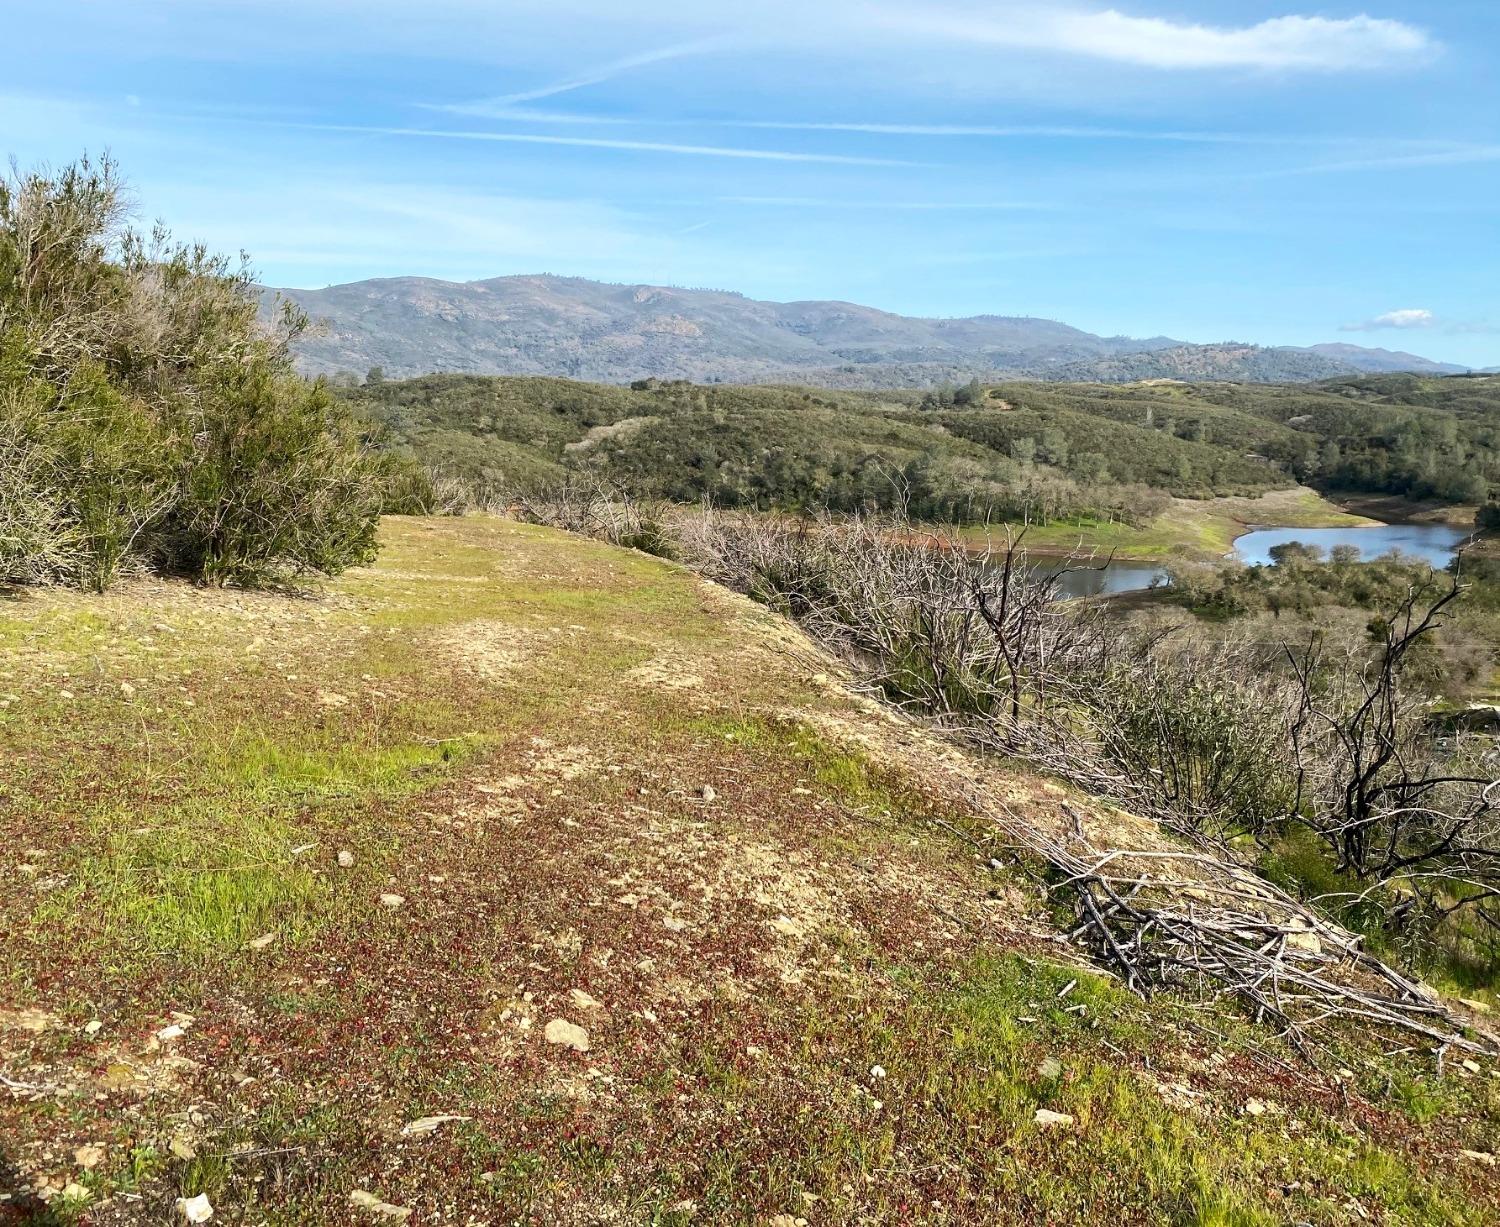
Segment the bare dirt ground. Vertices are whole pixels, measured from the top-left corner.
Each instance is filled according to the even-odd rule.
[[[1003,763],[979,763],[849,691],[840,669],[783,621],[662,561],[498,519],[388,520],[382,562],[305,596],[214,592],[140,580],[103,597],[36,591],[0,597],[0,935],[0,1221],[107,1223],[220,1222],[243,1223],[1084,1223],[1487,1222],[1500,1210],[1493,1158],[1500,1099],[1496,1072],[1351,1048],[1319,1073],[1292,1063],[1265,1031],[1175,1002],[1140,1003],[1090,971],[1060,932],[1040,869],[1013,855],[970,801],[975,791],[1067,837],[1163,846],[1156,830]]]

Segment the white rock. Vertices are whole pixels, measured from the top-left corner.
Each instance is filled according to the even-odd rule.
[[[716,798],[717,794],[715,789],[710,785],[704,784],[700,791],[701,798],[706,802],[713,802]]]
[[[402,1136],[423,1136],[434,1132],[445,1123],[470,1120],[468,1116],[449,1114],[439,1114],[415,1119],[405,1124],[401,1130]]]
[[[353,866],[355,862],[355,858],[352,852],[345,850],[340,850],[337,854],[337,863],[340,868],[349,868]]]
[[[84,1025],[83,1032],[90,1036],[97,1034],[103,1027],[102,1021],[95,1019]]]
[[[171,1024],[156,1032],[156,1039],[162,1042],[169,1042],[178,1039],[186,1033],[186,1028],[179,1024]]]
[[[399,908],[404,904],[406,900],[404,896],[394,893],[384,893],[379,896],[379,901],[382,906],[389,909],[395,909]]]
[[[1245,1115],[1257,1117],[1265,1113],[1266,1109],[1266,1104],[1259,1100],[1252,1097],[1246,1101],[1243,1111]]]
[[[102,1147],[95,1145],[87,1145],[77,1148],[74,1152],[74,1161],[78,1166],[87,1170],[98,1166],[104,1159],[105,1153]]]
[[[176,1202],[176,1208],[185,1221],[189,1223],[205,1223],[214,1217],[214,1211],[206,1194],[200,1194],[190,1198],[178,1198]]]
[[[1060,1113],[1043,1108],[1038,1108],[1034,1116],[1034,1123],[1045,1127],[1058,1126],[1072,1126],[1075,1118],[1070,1114]]]
[[[887,1072],[882,1065],[877,1064],[872,1066],[869,1072],[872,1079],[883,1079],[887,1076]]]
[[[603,1009],[603,1003],[584,990],[576,988],[570,991],[570,999],[579,1008],[585,1010],[598,1010]]]
[[[275,940],[275,933],[266,933],[248,943],[248,948],[255,951],[263,950],[270,946]]]
[[[403,1221],[410,1217],[412,1209],[398,1206],[386,1202],[366,1190],[355,1190],[350,1193],[349,1201],[354,1205],[369,1211],[377,1216],[399,1221]]]
[[[544,1029],[544,1037],[547,1043],[581,1052],[590,1052],[590,1044],[588,1032],[582,1027],[560,1017],[549,1022]]]

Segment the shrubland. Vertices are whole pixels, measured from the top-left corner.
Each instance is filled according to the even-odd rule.
[[[1282,874],[1301,858],[1300,878],[1290,884],[1313,911],[1359,928],[1372,949],[1398,952],[1408,972],[1492,985],[1500,965],[1500,830],[1492,741],[1434,725],[1432,695],[1453,646],[1454,612],[1471,589],[1454,577],[1391,561],[1368,583],[1371,609],[1357,635],[1284,627],[1284,632],[1206,635],[1192,619],[1124,619],[1101,604],[1056,601],[1056,576],[1031,569],[1019,548],[980,556],[959,548],[913,547],[903,522],[791,519],[719,512],[673,513],[645,512],[652,536],[706,575],[786,613],[856,666],[868,685],[887,699],[988,752],[1017,757],[1175,832],[1192,844],[1266,874]],[[577,489],[525,507],[531,517],[620,540],[640,532],[642,511]],[[1112,958],[1149,962],[1145,950],[1099,924],[1100,947]],[[1253,1009],[1300,1024],[1251,992]],[[1117,899],[1109,914],[1130,913]]]
[[[306,321],[288,308],[268,330],[257,321],[257,299],[250,271],[197,245],[174,242],[160,226],[145,234],[128,227],[128,194],[114,162],[84,159],[56,173],[14,170],[0,182],[0,582],[67,583],[101,590],[132,569],[181,574],[210,584],[260,584],[310,572],[333,573],[372,556],[388,461],[364,449],[365,428],[320,384],[301,379],[292,369],[286,347]]]

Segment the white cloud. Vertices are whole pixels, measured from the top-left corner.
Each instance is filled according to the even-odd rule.
[[[996,17],[967,12],[887,11],[880,18],[887,27],[981,44],[1067,53],[1157,69],[1190,70],[1237,68],[1276,70],[1344,70],[1382,67],[1426,57],[1438,46],[1424,30],[1400,21],[1360,16],[1344,19],[1294,15],[1270,19],[1251,26],[1223,27],[1179,23],[1160,18],[1131,16],[1117,10],[1089,11],[1028,6]]]
[[[1428,309],[1409,308],[1390,311],[1377,316],[1372,319],[1357,323],[1344,325],[1341,330],[1351,332],[1397,329],[1402,330],[1419,329],[1431,327],[1436,321],[1434,313]]]

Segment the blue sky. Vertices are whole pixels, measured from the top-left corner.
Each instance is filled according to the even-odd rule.
[[[11,53],[0,89],[0,148],[27,166],[110,148],[133,181],[143,216],[225,249],[247,249],[267,282],[298,287],[404,273],[465,280],[528,271],[732,289],[768,299],[841,298],[923,315],[1024,314],[1057,318],[1097,332],[1299,344],[1335,340],[1400,348],[1471,365],[1500,364],[1500,7],[1491,0],[1355,0],[1353,4],[1247,0],[760,0],[750,3],[596,0],[5,0]]]

